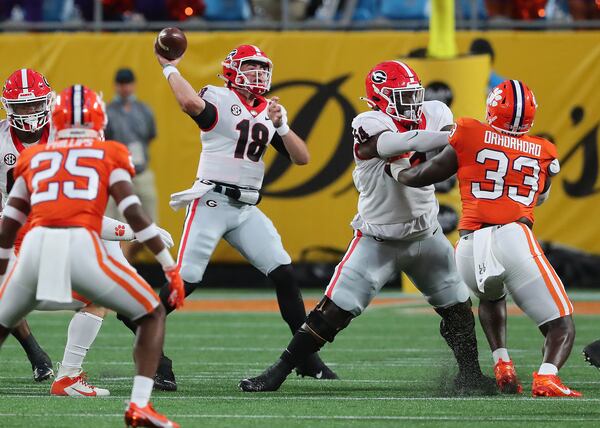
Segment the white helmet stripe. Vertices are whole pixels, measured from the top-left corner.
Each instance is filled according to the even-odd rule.
[[[81,85],[74,85],[73,90],[73,95],[72,100],[73,98],[73,125],[82,125],[82,89]]]
[[[519,126],[524,112],[523,94],[524,92],[520,81],[516,80],[512,80],[515,97],[515,111],[514,120],[512,125],[513,131],[518,131]]]
[[[400,66],[404,67],[403,68],[406,72],[409,78],[413,79],[415,77],[413,72],[412,71],[407,65],[400,61],[394,61],[397,62]]]
[[[22,70],[21,68],[21,76],[23,91],[24,93],[28,93],[29,91],[28,87],[29,87],[27,75],[27,69],[23,68]]]

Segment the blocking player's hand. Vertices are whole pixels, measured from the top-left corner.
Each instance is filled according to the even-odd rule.
[[[164,244],[167,248],[171,248],[174,246],[174,242],[172,237],[170,233],[164,229],[161,228],[157,226],[158,232],[159,230],[160,237]]]
[[[169,289],[168,304],[177,309],[183,306],[185,297],[185,291],[183,281],[180,275],[178,266],[174,266],[171,268],[165,269],[164,273],[169,283]]]
[[[279,103],[279,97],[274,97],[270,99],[267,113],[274,126],[278,128],[286,122],[286,118],[284,114],[284,111]]]

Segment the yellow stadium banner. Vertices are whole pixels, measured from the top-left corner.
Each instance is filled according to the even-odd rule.
[[[356,211],[357,196],[352,183],[352,139],[349,125],[354,116],[368,107],[358,98],[364,94],[364,78],[371,67],[380,61],[404,57],[410,50],[427,46],[427,33],[386,32],[188,33],[189,48],[178,68],[197,90],[208,84],[219,85],[220,63],[233,47],[249,42],[262,48],[274,61],[273,92],[288,110],[292,127],[305,138],[312,155],[311,164],[301,167],[292,166],[275,156],[274,150],[267,151],[263,201],[260,207],[273,221],[282,236],[285,247],[296,262],[304,250],[319,247],[331,247],[343,250],[353,235],[349,223]],[[558,147],[564,171],[556,179],[549,202],[538,210],[536,232],[540,238],[600,254],[600,240],[596,231],[600,208],[598,197],[598,132],[600,105],[597,89],[600,85],[600,55],[599,32],[559,33],[498,32],[479,33],[457,32],[457,44],[460,52],[466,52],[473,38],[486,37],[496,50],[494,70],[505,77],[522,79],[534,90],[540,107],[533,131],[552,137]],[[121,67],[132,67],[138,78],[138,98],[152,106],[157,119],[158,137],[151,149],[151,165],[156,174],[160,203],[160,223],[178,239],[183,223],[183,212],[172,212],[168,205],[169,194],[189,187],[194,178],[201,147],[197,126],[178,108],[153,54],[154,34],[8,34],[0,34],[0,79],[20,67],[31,67],[45,73],[56,91],[75,83],[82,83],[104,93],[108,102],[112,97],[114,72]],[[421,77],[431,96],[451,96],[455,117],[468,115],[483,119],[486,82],[490,67],[488,57],[460,57],[454,60],[405,59]],[[244,259],[225,243],[216,249],[213,261],[234,262]],[[440,197],[441,203],[458,206],[457,194],[455,190]]]

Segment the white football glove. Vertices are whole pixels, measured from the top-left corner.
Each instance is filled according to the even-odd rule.
[[[161,228],[157,226],[160,236],[161,239],[167,248],[171,248],[174,246],[174,242],[172,237],[170,233],[164,229]]]

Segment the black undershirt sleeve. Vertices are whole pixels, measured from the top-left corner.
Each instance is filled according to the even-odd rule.
[[[191,117],[200,128],[205,131],[211,129],[215,126],[218,119],[218,115],[216,107],[211,103],[205,100],[205,108],[199,115]]]
[[[281,136],[277,133],[276,132],[271,142],[271,144],[278,152],[280,154],[289,160],[291,160],[289,153],[285,147]]]

